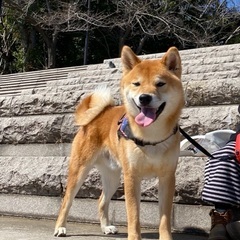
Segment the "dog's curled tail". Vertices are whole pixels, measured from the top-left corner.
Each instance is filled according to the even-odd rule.
[[[84,126],[91,122],[92,120],[102,112],[105,107],[110,106],[114,106],[115,104],[113,99],[111,95],[111,91],[109,88],[105,87],[100,87],[102,88],[97,88],[92,94],[83,99],[81,103],[77,106],[75,113],[75,118],[77,125]]]

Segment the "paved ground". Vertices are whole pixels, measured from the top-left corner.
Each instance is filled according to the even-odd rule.
[[[43,220],[29,219],[17,217],[12,217],[0,216],[0,239],[3,240],[55,240],[58,238],[53,237],[53,231],[55,222],[51,220]],[[81,240],[104,240],[127,240],[126,228],[122,227],[119,228],[120,234],[112,236],[105,235],[101,234],[100,230],[99,225],[84,224],[76,223],[68,223],[68,234],[67,238],[60,238],[58,239]],[[207,238],[203,236],[190,235],[182,234],[174,234],[174,240],[206,240]],[[158,239],[158,235],[155,230],[142,229],[142,238],[145,240],[154,240]]]

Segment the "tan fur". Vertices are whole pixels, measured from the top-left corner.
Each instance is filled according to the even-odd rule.
[[[65,196],[62,203],[55,229],[54,236],[66,236],[66,219],[73,200],[89,171],[93,166],[97,167],[101,174],[103,186],[103,190],[99,200],[99,214],[102,231],[107,234],[116,234],[117,228],[109,224],[108,209],[110,199],[118,187],[121,170],[124,176],[124,185],[128,222],[128,240],[141,240],[139,212],[140,204],[140,183],[143,178],[157,176],[159,180],[159,209],[160,219],[159,230],[159,240],[172,240],[170,220],[175,183],[175,173],[179,152],[179,144],[180,140],[179,133],[173,134],[173,130],[177,125],[184,102],[183,91],[181,81],[181,60],[177,49],[173,47],[169,49],[162,59],[141,61],[130,48],[125,46],[122,51],[123,76],[121,82],[121,90],[123,101],[123,106],[113,106],[113,101],[108,90],[98,91],[87,97],[81,102],[76,111],[76,121],[81,126],[73,141],[69,169],[68,181]],[[152,100],[149,104],[150,107],[159,107],[164,101],[166,104],[164,110],[149,126],[141,127],[134,118],[140,113],[140,96],[143,94],[151,95]],[[135,138],[148,142],[162,142],[154,146],[137,146],[134,141],[117,136],[118,122],[125,113]],[[165,83],[165,86],[158,86],[158,82]]]
[[[110,106],[114,106],[114,101],[111,96],[110,94],[110,90],[106,88],[103,87],[96,90],[95,93],[85,98],[82,102],[82,103],[77,106],[75,114],[76,122],[79,126],[84,126],[91,122],[105,107]]]

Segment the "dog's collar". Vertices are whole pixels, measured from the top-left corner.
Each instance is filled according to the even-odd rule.
[[[171,134],[166,138],[160,141],[156,142],[147,142],[142,140],[135,137],[134,136],[132,132],[130,127],[129,122],[126,116],[125,115],[119,120],[118,125],[119,123],[118,134],[118,138],[123,137],[126,139],[133,140],[136,145],[144,147],[143,146],[151,145],[154,146],[163,142],[167,140],[172,136],[176,134],[179,128],[178,125],[174,127],[174,128]]]

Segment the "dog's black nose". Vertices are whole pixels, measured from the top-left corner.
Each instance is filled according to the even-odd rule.
[[[142,94],[139,96],[139,100],[141,104],[141,105],[145,106],[149,104],[152,100],[152,96],[147,94]]]

